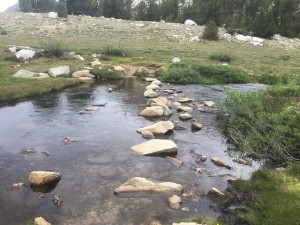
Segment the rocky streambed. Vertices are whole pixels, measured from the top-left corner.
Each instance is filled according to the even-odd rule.
[[[206,86],[188,85],[184,86],[163,84],[160,88],[155,87],[155,93],[159,96],[168,98],[168,105],[164,106],[160,116],[146,117],[139,115],[147,106],[147,98],[143,95],[149,83],[133,78],[125,80],[107,83],[87,83],[60,93],[54,93],[38,99],[13,105],[3,105],[0,109],[0,118],[1,122],[0,133],[1,138],[0,145],[0,224],[25,224],[33,218],[41,216],[52,224],[149,224],[154,221],[158,221],[162,224],[171,224],[177,218],[201,214],[216,217],[220,215],[215,202],[206,194],[214,187],[222,192],[226,187],[228,179],[241,178],[247,179],[259,164],[246,165],[233,162],[237,158],[227,156],[226,138],[223,134],[224,119],[217,119],[217,112],[213,103],[225,98],[225,89],[250,91],[263,88],[258,84],[215,86]],[[30,187],[28,177],[31,171],[58,171],[62,176],[60,181],[50,189],[43,190]],[[143,138],[151,138],[155,136],[155,140],[167,141],[171,149],[163,157],[151,156],[134,151],[134,147],[148,141]],[[159,106],[161,102],[154,99],[148,105],[153,107]],[[138,191],[128,191],[131,186],[142,184]],[[154,131],[152,125],[156,122],[160,122],[159,130]],[[189,114],[191,118],[178,118],[183,114]],[[143,134],[148,126],[148,136]],[[166,185],[171,188],[165,192]],[[163,147],[159,141],[158,147]],[[185,102],[188,97],[192,100]],[[153,190],[154,186],[159,189]]]

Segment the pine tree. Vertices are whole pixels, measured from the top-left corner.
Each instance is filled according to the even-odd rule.
[[[63,0],[59,0],[58,4],[57,2],[55,9],[56,7],[56,12],[58,13],[58,17],[62,17],[67,18],[68,16],[68,12],[66,2]]]
[[[32,12],[33,8],[32,10],[32,5],[31,0],[19,0],[19,5],[21,13],[22,12]]]

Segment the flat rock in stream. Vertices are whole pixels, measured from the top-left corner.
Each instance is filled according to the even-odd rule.
[[[204,105],[212,108],[215,106],[215,102],[213,101],[206,101],[205,100]]]
[[[144,92],[144,97],[149,98],[154,98],[158,97],[157,93],[153,90],[151,89],[149,89]]]
[[[160,88],[158,85],[154,84],[151,83],[151,84],[146,87],[146,90],[150,89],[155,90],[159,90]]]
[[[171,108],[173,104],[171,104],[173,103],[166,98],[164,97],[157,97],[155,98],[149,99],[147,102],[147,106],[165,106],[169,108]]]
[[[194,131],[198,131],[202,129],[203,127],[203,125],[197,121],[196,120],[192,120],[191,127],[192,130]]]
[[[130,192],[140,192],[161,193],[167,193],[178,192],[182,192],[184,188],[181,184],[174,183],[172,182],[168,182],[156,183],[141,177],[135,177],[126,182],[126,183],[115,189],[114,193],[116,194]]]
[[[193,119],[192,115],[191,115],[188,113],[182,113],[184,114],[180,114],[179,117],[181,120],[185,121]]]
[[[135,146],[131,147],[131,150],[140,154],[147,156],[165,156],[167,155],[172,156],[177,154],[177,146],[173,141],[169,140],[164,140],[154,139]]]
[[[148,107],[141,112],[140,115],[144,117],[154,117],[169,116],[173,113],[172,112],[168,107],[164,106],[150,106],[152,107]]]
[[[158,85],[156,86],[161,86],[162,84],[162,82],[156,79],[152,81],[151,84]]]
[[[186,97],[182,98],[177,101],[180,103],[188,103],[193,101],[193,99]]]
[[[180,209],[180,205],[182,204],[182,197],[176,196],[178,195],[174,195],[168,199],[169,201],[170,208],[175,209]]]
[[[177,112],[188,112],[189,113],[193,111],[193,109],[191,107],[187,106],[178,106],[177,108]]]
[[[160,121],[158,122],[142,128],[140,128],[136,131],[139,133],[142,133],[143,131],[147,131],[151,132],[154,136],[157,135],[163,135],[168,132],[173,130],[174,128],[174,124],[170,121]]]
[[[60,173],[53,172],[49,171],[32,171],[29,176],[29,181],[30,185],[35,186],[40,186],[47,185],[59,182],[62,176]]]
[[[231,166],[230,166],[224,161],[216,157],[212,158],[211,159],[211,160],[214,164],[218,166],[228,168],[226,169],[231,169]]]

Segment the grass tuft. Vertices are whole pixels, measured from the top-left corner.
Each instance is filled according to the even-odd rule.
[[[209,57],[209,59],[217,61],[222,62],[230,63],[234,58],[231,54],[220,52],[218,53],[212,53]]]
[[[102,54],[106,56],[117,57],[124,57],[128,56],[128,55],[125,50],[120,47],[105,46],[101,52]]]

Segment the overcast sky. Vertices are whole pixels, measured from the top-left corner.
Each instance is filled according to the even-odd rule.
[[[13,5],[19,1],[17,0],[0,0],[0,12],[2,12],[8,8],[9,7]]]

